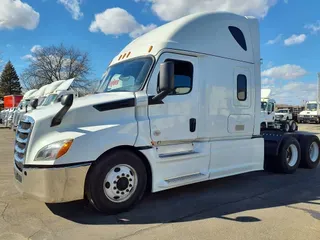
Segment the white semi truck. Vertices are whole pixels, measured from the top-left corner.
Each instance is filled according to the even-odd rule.
[[[313,123],[319,123],[320,121],[320,110],[319,103],[316,101],[308,101],[305,106],[305,110],[303,111],[298,114],[298,122]]]
[[[141,200],[146,192],[157,192],[185,185],[253,171],[268,169],[285,173],[294,173],[299,166],[314,168],[319,164],[319,140],[317,136],[298,132],[288,134],[278,130],[261,131],[261,97],[260,48],[259,26],[258,20],[229,13],[213,13],[209,12],[187,16],[162,26],[136,39],[123,49],[112,61],[96,94],[80,98],[74,100],[72,94],[63,97],[60,104],[55,104],[26,114],[19,125],[16,137],[14,156],[14,173],[16,186],[23,193],[49,203],[66,202],[85,198],[99,211],[107,213],[116,213],[128,210]]]
[[[298,130],[298,126],[297,124],[293,119],[292,114],[289,109],[282,109],[277,111],[275,110],[276,106],[276,102],[274,99],[270,98],[271,93],[271,89],[261,89],[261,128],[262,130],[269,129],[279,129],[286,132],[294,132]]]

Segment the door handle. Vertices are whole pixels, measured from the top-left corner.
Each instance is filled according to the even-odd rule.
[[[196,130],[196,119],[195,118],[191,118],[189,121],[190,132],[195,132]]]

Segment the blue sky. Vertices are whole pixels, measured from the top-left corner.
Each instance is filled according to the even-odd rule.
[[[19,75],[28,64],[24,56],[32,54],[31,50],[34,45],[45,46],[62,43],[68,46],[73,45],[81,50],[89,52],[93,71],[93,78],[100,78],[113,57],[134,38],[162,24],[188,14],[205,10],[219,11],[224,10],[246,15],[252,15],[260,18],[261,30],[261,55],[264,60],[262,67],[262,82],[264,87],[272,88],[274,96],[278,102],[287,103],[296,103],[316,97],[317,79],[317,72],[320,71],[318,58],[320,34],[319,0],[308,0],[308,4],[300,0],[159,0],[66,0],[0,0],[5,3],[0,10],[0,49],[3,61],[11,60]]]

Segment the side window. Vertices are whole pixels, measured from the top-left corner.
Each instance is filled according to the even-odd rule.
[[[170,95],[182,95],[190,93],[192,89],[193,77],[193,66],[191,62],[176,60],[170,59],[165,60],[174,62],[174,66],[175,70],[174,71],[175,75],[174,82],[175,87],[174,91],[169,94]],[[159,89],[157,89],[157,90],[159,94]],[[159,76],[158,78],[158,83],[159,81]],[[158,86],[159,88],[159,83]]]
[[[246,101],[247,97],[247,77],[245,75],[241,74],[240,73],[237,77],[237,99],[240,101]]]
[[[245,51],[247,51],[247,46],[245,38],[243,32],[238,28],[233,26],[229,26],[229,30],[232,35],[237,42],[242,48]]]

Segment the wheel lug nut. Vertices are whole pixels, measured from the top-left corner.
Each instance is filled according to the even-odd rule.
[[[124,193],[125,192],[120,193],[123,195]]]
[[[128,178],[129,176],[127,173],[126,177]]]
[[[132,181],[132,179],[129,179],[129,181]]]
[[[119,194],[121,192],[118,191],[115,193]]]
[[[123,174],[122,172],[122,176],[125,176],[124,172]]]
[[[112,189],[116,190],[118,188],[115,187]]]
[[[126,192],[129,192],[129,189],[127,189]]]
[[[115,184],[118,182],[116,181],[112,182]]]
[[[129,186],[130,187],[132,187],[131,183]]]

